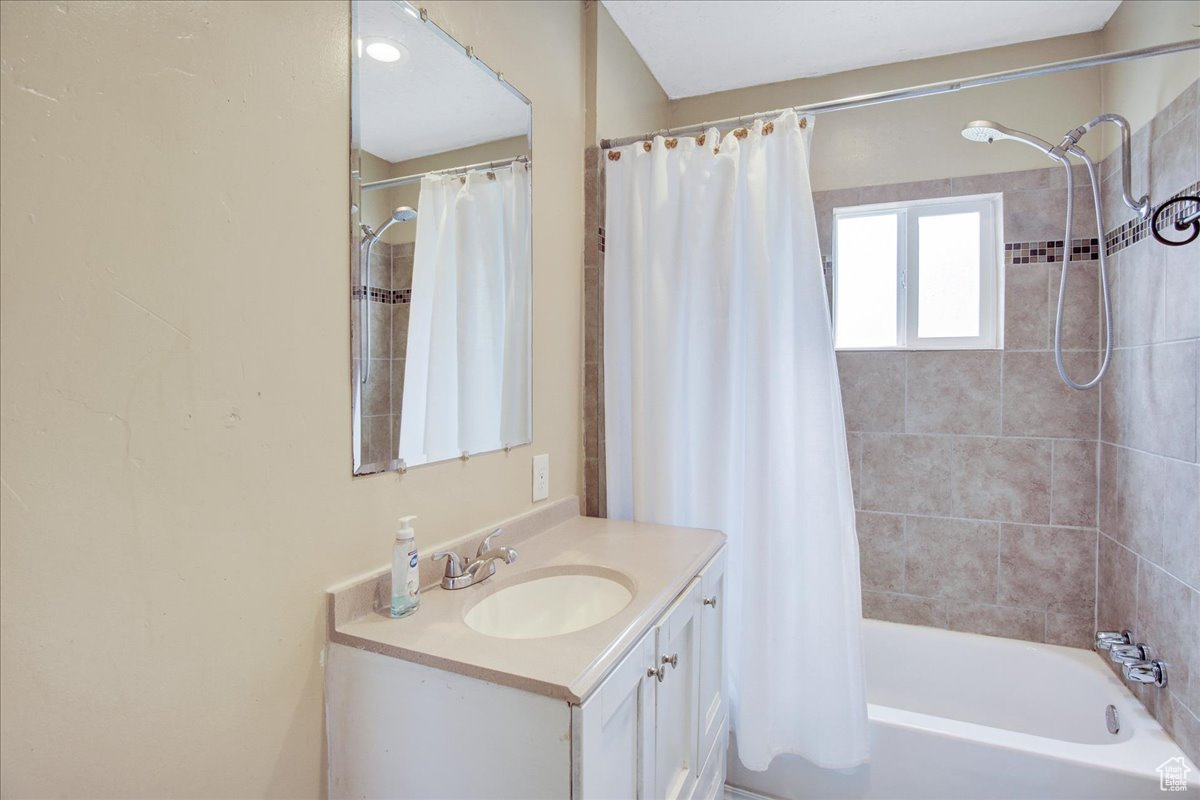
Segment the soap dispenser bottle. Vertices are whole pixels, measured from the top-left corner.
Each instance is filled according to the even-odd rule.
[[[415,533],[411,523],[415,516],[404,516],[399,519],[400,525],[396,533],[392,560],[390,616],[397,618],[408,616],[419,608],[419,559],[415,541]]]

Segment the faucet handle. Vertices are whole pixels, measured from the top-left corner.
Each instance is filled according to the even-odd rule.
[[[485,537],[480,543],[478,547],[476,557],[480,557],[486,552],[491,549],[493,539],[505,533],[502,527],[498,527]]]
[[[1162,660],[1144,661],[1129,663],[1124,663],[1122,670],[1126,679],[1136,683],[1151,684],[1161,688],[1167,684],[1166,665]]]
[[[445,557],[447,561],[444,578],[457,578],[463,576],[463,566],[461,557],[457,553],[450,551],[440,551],[434,553],[432,557],[435,561]]]
[[[1096,649],[1106,651],[1117,645],[1127,645],[1132,644],[1132,637],[1131,632],[1127,630],[1121,631],[1100,631],[1096,633],[1095,642]]]
[[[1119,644],[1110,647],[1110,657],[1112,661],[1125,665],[1152,660],[1151,648],[1144,643],[1123,645]]]

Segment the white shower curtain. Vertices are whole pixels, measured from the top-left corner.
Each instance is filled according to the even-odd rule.
[[[530,183],[526,166],[518,161],[509,168],[489,172],[472,171],[463,178],[432,174],[421,179],[398,453],[408,466],[521,444],[531,440]]]
[[[681,137],[673,147],[658,136],[647,153],[642,143],[621,149],[619,160],[608,160],[604,314],[605,406],[608,516],[723,530],[728,537],[727,661],[733,725],[740,759],[751,770],[765,770],[775,755],[796,754],[826,768],[850,768],[867,757],[867,726],[860,627],[861,611],[858,553],[845,429],[808,172],[809,119],[804,130],[790,111],[765,127],[760,120],[742,139],[710,130],[702,141]]]

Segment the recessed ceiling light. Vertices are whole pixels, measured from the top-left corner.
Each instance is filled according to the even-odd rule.
[[[385,63],[395,63],[407,61],[409,56],[407,49],[402,44],[380,37],[371,37],[363,40],[365,54],[378,61]]]

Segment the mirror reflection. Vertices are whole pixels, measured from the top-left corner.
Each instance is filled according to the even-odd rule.
[[[531,104],[522,94],[410,4],[389,0],[358,0],[355,5],[352,137],[354,250],[352,254],[354,474],[392,470],[525,444],[531,441]]]

